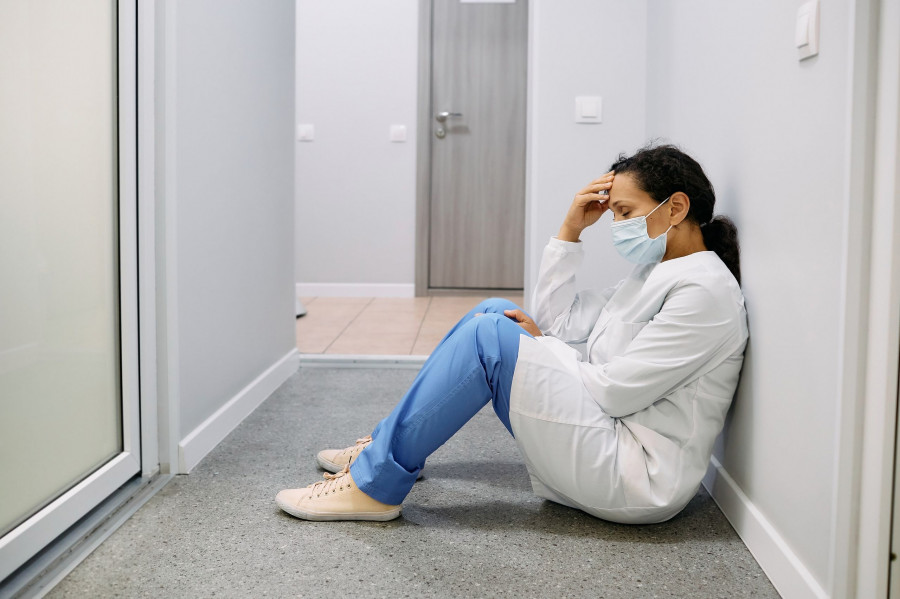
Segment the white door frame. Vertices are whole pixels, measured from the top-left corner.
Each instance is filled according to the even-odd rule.
[[[158,3],[154,0],[137,0],[137,126],[138,212],[137,217],[139,293],[141,429],[142,447],[142,476],[149,477],[160,472],[159,427],[157,392],[157,386],[156,249],[156,187],[155,183],[156,125],[156,58],[156,16]]]
[[[418,60],[417,76],[418,80],[417,111],[416,189],[415,244],[415,296],[427,296],[429,291],[429,272],[431,172],[431,154],[432,118],[431,98],[432,24],[432,0],[418,0]]]
[[[415,244],[414,293],[416,297],[445,294],[467,294],[468,290],[455,290],[447,292],[430,289],[429,265],[430,261],[431,183],[431,148],[434,123],[431,90],[432,64],[433,0],[418,0],[418,34],[417,103]],[[536,1],[530,1],[528,5],[526,50],[527,56],[526,69],[525,156],[524,240],[523,247],[525,254],[523,284],[523,293],[529,289],[530,253],[530,214],[531,112],[533,108],[531,91],[533,14]],[[470,293],[477,295],[483,294],[487,290],[477,290]]]
[[[895,426],[897,413],[898,357],[900,350],[900,212],[900,0],[880,0],[873,8],[878,26],[876,62],[873,66],[876,76],[874,103],[872,199],[871,222],[871,253],[868,303],[865,384],[859,471],[860,488],[855,597],[887,597],[888,583],[894,460]]]
[[[838,440],[831,564],[830,596],[838,597],[887,597],[894,462],[894,451],[900,336],[900,156],[900,0],[858,0],[854,5],[850,126],[848,204],[846,218],[845,308],[843,327],[843,357],[838,425]]]
[[[118,96],[119,266],[121,379],[123,438],[123,451],[19,526],[0,539],[0,580],[5,578],[113,493],[118,488],[141,471],[141,424],[139,385],[138,333],[137,204],[137,166],[136,61],[130,58],[136,56],[136,7],[134,2],[119,0],[117,10],[118,54]]]

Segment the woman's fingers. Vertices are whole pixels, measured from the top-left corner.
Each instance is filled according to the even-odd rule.
[[[602,189],[609,189],[612,185],[611,180],[606,182],[592,183],[589,184],[580,191],[580,193],[586,193],[595,192]]]
[[[591,185],[596,184],[608,182],[612,182],[615,176],[615,171],[609,171],[609,172],[598,178],[592,181],[591,180]]]
[[[510,318],[514,319],[518,322],[523,322],[527,320],[527,318],[521,310],[515,309],[517,310],[504,310],[504,315]]]
[[[504,314],[508,317],[516,320],[519,326],[524,330],[533,336],[537,337],[542,335],[542,332],[532,320],[520,310],[505,310]]]
[[[595,195],[601,195],[604,200],[612,186],[612,181],[606,181],[608,182],[593,183],[584,188],[578,193],[576,197],[587,196],[592,194]]]
[[[596,192],[589,192],[587,193],[579,194],[576,198],[576,203],[581,206],[584,206],[592,202],[601,202],[605,203],[608,199],[608,195]]]

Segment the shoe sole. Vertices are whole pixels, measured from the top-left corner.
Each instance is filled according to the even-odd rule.
[[[317,454],[316,459],[319,466],[323,469],[331,473],[337,473],[344,469],[344,465],[339,465],[331,461],[326,459],[319,454]],[[423,478],[424,470],[420,470],[416,480],[419,480]]]
[[[401,514],[402,505],[390,511],[378,512],[359,512],[350,514],[344,513],[314,513],[301,510],[294,506],[289,505],[277,500],[275,501],[281,509],[291,515],[298,518],[311,521],[388,521],[398,518]]]
[[[332,473],[336,473],[343,470],[344,466],[339,466],[339,465],[324,458],[320,455],[317,455],[316,457],[318,465],[323,469],[327,471]]]

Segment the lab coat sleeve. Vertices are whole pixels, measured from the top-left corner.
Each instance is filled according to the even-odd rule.
[[[553,237],[544,250],[533,296],[533,319],[543,333],[569,343],[582,343],[587,340],[603,308],[615,291],[616,287],[603,290],[584,290],[577,293],[575,274],[583,259],[583,244],[579,242],[569,242]]]
[[[644,409],[711,370],[743,346],[746,341],[746,328],[742,326],[743,308],[736,305],[731,297],[699,284],[691,283],[674,288],[669,294],[660,311],[633,339],[623,354],[604,364],[591,364],[583,361],[578,364],[583,384],[588,393],[607,414],[616,418],[628,416]]]

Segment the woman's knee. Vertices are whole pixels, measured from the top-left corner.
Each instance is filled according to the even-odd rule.
[[[518,338],[523,332],[520,326],[513,320],[500,313],[483,313],[482,315],[474,318],[468,325],[469,332],[474,338],[475,343],[481,353],[498,356],[502,347],[506,345],[509,338]]]
[[[476,312],[487,314],[490,313],[502,314],[506,310],[511,310],[520,309],[515,303],[507,299],[495,297],[496,298],[489,298],[481,302],[476,308]]]
[[[484,312],[478,314],[466,323],[459,331],[459,333],[471,337],[480,348],[487,339],[496,339],[499,330],[502,325],[502,321],[509,319],[501,313],[491,312]]]

